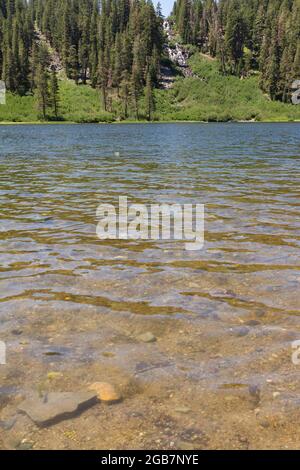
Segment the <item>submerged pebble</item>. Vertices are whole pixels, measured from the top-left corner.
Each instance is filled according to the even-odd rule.
[[[261,324],[261,322],[257,320],[250,320],[246,322],[247,327],[248,326],[252,326],[251,327],[257,326]]]
[[[267,418],[262,418],[261,420],[260,418],[259,424],[261,427],[266,428],[270,427],[271,424]]]
[[[18,336],[22,335],[23,331],[24,330],[18,329],[14,329],[10,331],[12,332],[11,333],[14,335]]]
[[[250,330],[249,327],[243,326],[232,329],[232,333],[236,336],[239,337],[243,337],[249,334]]]
[[[249,390],[249,394],[254,397],[256,397],[260,396],[260,387],[257,385],[249,385],[248,390]]]
[[[28,440],[24,439],[17,445],[16,449],[19,450],[31,450],[33,447],[35,443],[31,441],[26,441]]]
[[[155,342],[158,339],[150,332],[146,332],[146,333],[139,335],[137,338],[140,342],[149,343]]]
[[[104,382],[94,382],[89,388],[89,390],[94,391],[97,395],[98,399],[107,404],[110,404],[118,402],[122,399],[122,397],[118,390],[112,384]]]

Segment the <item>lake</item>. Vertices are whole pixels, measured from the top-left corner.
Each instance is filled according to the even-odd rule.
[[[6,365],[0,365],[0,448],[22,448],[22,439],[34,448],[139,449],[296,448],[300,438],[300,399],[299,366],[292,360],[293,342],[300,339],[300,124],[263,124],[259,123],[221,124],[165,124],[0,126],[0,340],[6,343]],[[99,240],[96,235],[96,210],[100,203],[116,204],[122,194],[137,203],[205,204],[205,244],[201,251],[185,251],[183,242],[171,240]],[[52,391],[83,391],[93,382],[109,382],[119,388],[124,400],[111,406],[95,405],[80,415],[40,429],[17,407],[33,391],[41,396]],[[149,331],[157,340],[149,343],[142,338]]]

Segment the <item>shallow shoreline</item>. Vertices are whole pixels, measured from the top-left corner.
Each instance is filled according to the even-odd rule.
[[[264,124],[268,123],[283,124],[290,123],[294,124],[296,123],[300,124],[300,120],[264,120],[256,121],[252,120],[212,121],[183,120],[150,121],[141,120],[137,121],[135,120],[103,122],[86,122],[62,121],[26,121],[14,122],[6,121],[0,122],[0,126],[33,125],[106,125],[139,124],[176,124],[180,123],[189,124],[197,123],[204,124]]]
[[[184,124],[158,126],[72,126],[52,128],[48,125],[23,127],[8,126],[0,128],[0,145],[2,178],[1,287],[0,304],[1,328],[0,339],[7,347],[7,364],[0,367],[0,450],[39,450],[146,449],[191,451],[225,449],[294,449],[300,441],[299,370],[293,360],[293,343],[300,338],[299,269],[296,190],[299,166],[299,125]],[[180,240],[99,240],[96,235],[97,207],[101,202],[116,204],[119,194],[127,194],[131,202],[165,202],[183,205],[204,201],[206,208],[204,250],[187,251]],[[104,402],[99,383],[115,394]],[[71,411],[66,414],[66,396],[72,401]],[[98,401],[88,394],[100,389]]]

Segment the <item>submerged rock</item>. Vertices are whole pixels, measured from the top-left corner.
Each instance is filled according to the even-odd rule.
[[[157,339],[151,332],[147,332],[143,334],[142,334],[137,337],[138,341],[146,343],[151,343],[156,341]]]
[[[0,422],[0,428],[5,429],[3,430],[8,430],[12,429],[17,420],[17,417],[13,417],[13,418],[6,420],[2,421],[1,419]]]
[[[265,418],[261,418],[259,421],[259,425],[264,428],[268,428],[272,425],[271,424],[270,420],[266,417]]]
[[[246,322],[246,325],[251,327],[255,327],[256,326],[261,325],[261,322],[257,320],[250,320]]]
[[[12,330],[11,329],[11,333],[14,335],[19,336],[23,334],[23,330],[17,328]]]
[[[255,385],[249,385],[248,389],[250,396],[253,401],[256,407],[260,403],[261,397],[261,391],[259,386],[254,384]]]
[[[232,329],[232,333],[236,336],[239,337],[243,337],[248,335],[250,331],[249,327],[243,326]]]
[[[249,390],[249,394],[253,397],[259,397],[261,392],[260,389],[261,388],[257,385],[249,385],[248,390]]]
[[[71,418],[78,414],[82,411],[94,405],[98,401],[96,393],[90,391],[88,392],[50,392],[41,398],[38,394],[34,394],[19,405],[18,410],[26,415],[39,426],[46,426],[54,424],[62,420]]]
[[[36,442],[30,441],[26,440],[28,439],[23,439],[16,447],[17,450],[31,450],[33,447],[35,443]]]
[[[107,404],[110,404],[118,402],[122,400],[122,396],[119,392],[112,384],[103,382],[94,382],[89,388],[90,391],[96,392],[98,399]]]

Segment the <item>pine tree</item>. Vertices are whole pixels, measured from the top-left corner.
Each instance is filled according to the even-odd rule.
[[[113,78],[113,85],[117,88],[117,92],[119,96],[119,93],[120,79],[122,72],[121,51],[121,39],[119,34],[116,35],[116,36],[114,52],[114,57]]]
[[[142,87],[140,71],[138,67],[138,65],[134,65],[132,70],[131,81],[131,96],[132,96],[135,115],[136,120],[140,119],[139,118],[139,99],[142,93]]]
[[[143,68],[142,70],[141,43],[139,35],[134,42],[133,59],[132,71],[131,78],[131,93],[133,101],[135,116],[138,121],[139,118],[139,99],[142,93],[143,83]]]
[[[108,87],[109,71],[108,66],[105,55],[102,51],[101,53],[100,51],[98,60],[97,77],[97,87],[99,88],[101,96],[103,106],[105,111],[107,110],[107,91]]]
[[[297,47],[292,70],[292,74],[295,80],[300,80],[300,39],[298,39]]]
[[[231,72],[237,74],[241,68],[241,64],[243,57],[244,43],[245,39],[244,22],[242,13],[240,7],[239,0],[232,0],[229,8],[225,36],[225,50],[229,60]]]
[[[259,66],[259,58],[261,53],[261,49],[263,42],[263,37],[265,25],[265,6],[263,1],[259,6],[254,22],[253,27],[252,41],[253,59],[253,66],[257,69]]]
[[[280,80],[278,84],[279,93],[281,98],[283,102],[290,102],[290,88],[292,81],[292,63],[293,65],[292,58],[292,51],[291,47],[286,46],[283,52],[280,63]]]
[[[99,46],[98,41],[98,18],[99,16],[98,1],[94,0],[93,7],[90,29],[90,45],[89,64],[91,83],[92,86],[95,87],[97,82],[97,76],[98,54],[98,50]]]
[[[128,106],[130,87],[130,78],[127,70],[126,69],[123,73],[122,79],[120,87],[120,96],[122,100],[123,105],[123,109],[125,120],[128,116]]]
[[[152,80],[150,72],[148,72],[147,77],[145,94],[146,112],[148,121],[151,121],[153,118],[153,114],[155,110],[155,98],[154,93]]]
[[[42,118],[45,120],[46,119],[47,109],[50,104],[49,79],[49,74],[48,70],[49,64],[49,54],[48,50],[46,46],[43,45],[38,48],[36,62],[37,60],[36,74],[34,78],[35,90],[35,94],[37,101],[38,109]]]
[[[54,114],[55,117],[58,118],[59,98],[59,86],[56,71],[54,70],[51,71],[50,90],[50,101]]]
[[[38,109],[42,118],[46,121],[46,116],[47,108],[49,105],[50,100],[49,87],[48,79],[49,79],[48,73],[41,63],[39,63],[37,69],[36,73],[35,82],[36,88],[35,93],[37,100]]]
[[[269,52],[269,56],[267,62],[265,77],[266,84],[266,88],[272,100],[275,100],[279,94],[280,70],[279,47],[276,38],[276,32],[275,28],[272,37],[271,46]]]
[[[68,77],[74,80],[77,85],[79,81],[79,62],[78,53],[75,45],[72,45],[69,49],[68,53],[67,62],[67,73]]]
[[[184,43],[189,43],[191,39],[192,34],[191,33],[191,7],[190,0],[178,0],[177,5],[177,19],[178,29]]]

